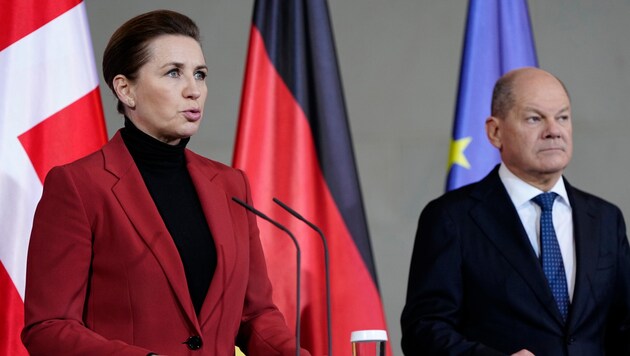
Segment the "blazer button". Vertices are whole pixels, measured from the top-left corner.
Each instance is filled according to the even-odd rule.
[[[194,335],[196,336],[191,336],[184,342],[190,350],[199,350],[203,345],[202,339],[198,336]]]

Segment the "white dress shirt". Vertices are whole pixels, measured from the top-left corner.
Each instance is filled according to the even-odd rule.
[[[532,246],[537,256],[540,256],[540,222],[541,208],[530,199],[544,192],[539,189],[525,182],[512,173],[502,162],[499,169],[499,176],[509,195],[515,207]],[[562,176],[550,191],[558,194],[553,206],[552,219],[562,256],[567,280],[569,296],[572,301],[575,282],[576,269],[575,260],[575,245],[573,235],[573,226],[572,211]]]

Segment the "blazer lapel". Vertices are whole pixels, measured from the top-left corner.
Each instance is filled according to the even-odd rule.
[[[563,324],[562,318],[558,309],[555,305],[555,301],[546,280],[541,266],[521,223],[518,214],[511,201],[498,175],[498,170],[496,167],[490,174],[479,183],[472,194],[473,197],[479,200],[479,204],[472,209],[470,214],[484,232],[485,236],[492,242],[530,287],[541,302],[560,324]]]
[[[199,322],[202,327],[222,302],[225,286],[229,281],[234,269],[237,256],[234,232],[229,206],[231,198],[221,184],[215,180],[219,174],[217,170],[206,162],[201,163],[194,153],[187,150],[186,153],[188,169],[202,206],[208,224],[213,236],[217,253],[217,264],[211,284],[199,315]]]
[[[182,308],[193,326],[199,331],[199,328],[191,298],[189,294],[183,265],[176,247],[150,195],[142,177],[118,132],[112,139],[109,144],[103,147],[103,152],[105,160],[105,168],[120,179],[113,187],[112,191],[138,233],[161,266]]]
[[[581,317],[583,316],[589,300],[590,300],[591,288],[590,282],[594,277],[596,271],[599,247],[598,242],[599,237],[597,233],[600,222],[596,217],[596,208],[593,207],[572,187],[565,181],[573,213],[573,218],[576,264],[577,268],[573,298],[569,313],[569,325],[573,327],[580,324]]]

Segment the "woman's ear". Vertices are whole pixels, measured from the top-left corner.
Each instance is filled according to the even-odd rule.
[[[488,138],[491,144],[498,149],[501,150],[502,146],[501,137],[501,131],[500,129],[501,119],[491,116],[486,119],[485,125],[486,133]]]
[[[114,77],[113,82],[113,87],[119,100],[126,106],[132,109],[135,108],[135,97],[132,84],[126,76],[119,74]]]

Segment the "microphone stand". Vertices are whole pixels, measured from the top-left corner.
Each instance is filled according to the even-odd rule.
[[[292,240],[296,249],[296,293],[296,356],[300,356],[300,285],[301,277],[300,279],[301,265],[301,253],[298,241],[294,236],[287,228],[276,221],[270,218],[266,215],[252,206],[233,196],[232,200],[261,218],[269,222],[281,230],[288,234],[288,235]]]
[[[326,239],[320,228],[306,219],[293,209],[278,199],[274,197],[273,201],[292,215],[306,224],[318,233],[321,239],[324,248],[325,268],[326,299],[327,317],[327,327],[328,349],[328,355],[332,356],[332,349],[331,306],[330,284],[329,263],[329,252]]]

